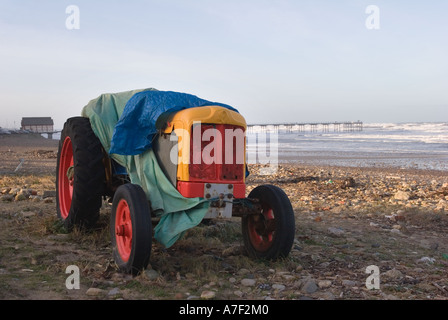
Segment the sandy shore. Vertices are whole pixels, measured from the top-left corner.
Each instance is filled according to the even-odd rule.
[[[302,165],[337,166],[344,167],[371,168],[377,168],[386,169],[390,168],[409,169],[448,171],[448,155],[444,154],[399,153],[362,152],[346,152],[324,151],[301,151],[300,153],[283,150],[279,156],[279,163],[288,163]]]
[[[55,172],[58,145],[59,141],[47,139],[38,134],[12,134],[8,135],[0,135],[0,174],[9,174],[14,173],[25,174],[51,174]],[[20,164],[23,158],[22,166]],[[20,165],[19,169],[16,168]]]

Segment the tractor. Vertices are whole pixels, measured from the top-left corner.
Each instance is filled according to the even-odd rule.
[[[95,112],[96,118],[83,109],[82,115],[70,118],[65,122],[61,135],[57,158],[56,181],[56,198],[57,214],[69,231],[76,226],[89,228],[96,224],[104,200],[108,199],[111,204],[110,225],[113,258],[121,272],[136,274],[146,268],[150,259],[154,233],[153,225],[161,222],[171,202],[190,203],[185,210],[171,209],[170,216],[158,232],[162,236],[190,210],[197,210],[185,220],[195,220],[193,224],[184,226],[183,231],[207,219],[229,219],[233,217],[241,217],[243,243],[248,255],[253,258],[272,260],[288,256],[294,240],[295,228],[294,213],[289,199],[283,190],[271,184],[257,186],[246,196],[246,178],[248,174],[246,159],[246,120],[237,110],[207,101],[183,107],[171,108],[169,98],[166,106],[152,117],[156,130],[151,134],[128,134],[124,139],[117,128],[132,99],[140,94],[159,94],[164,92],[141,90],[120,95],[108,100],[103,96],[93,102],[95,106],[102,104]],[[118,155],[111,152],[111,139],[118,139],[126,147],[143,136],[149,136],[151,146],[140,154],[132,155]],[[116,105],[115,113],[104,107],[104,100]],[[161,196],[155,199],[151,196],[162,189]],[[106,125],[98,123],[109,117],[111,121]],[[147,121],[139,114],[137,122]],[[142,108],[140,100],[133,105]],[[180,237],[174,237],[169,246]],[[139,125],[132,122],[130,128]]]

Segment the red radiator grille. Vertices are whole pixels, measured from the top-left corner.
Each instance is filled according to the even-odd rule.
[[[191,131],[190,144],[190,158],[189,171],[190,181],[198,181],[217,182],[221,181],[225,183],[234,182],[240,182],[244,180],[245,168],[244,160],[245,146],[244,128],[237,126],[225,124],[194,124]]]

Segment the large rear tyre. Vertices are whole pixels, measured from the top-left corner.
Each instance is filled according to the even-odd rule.
[[[136,274],[146,268],[149,262],[151,252],[152,240],[152,227],[150,205],[142,188],[138,185],[128,183],[120,186],[115,193],[113,200],[110,224],[110,229],[114,259],[121,272]]]
[[[82,117],[74,117],[67,120],[61,133],[57,159],[56,182],[56,205],[58,217],[63,220],[66,228],[70,230],[73,226],[90,227],[94,226],[98,219],[102,202],[101,198],[103,194],[105,178],[105,171],[103,163],[103,155],[101,143],[92,130],[89,119]]]
[[[272,185],[263,185],[257,187],[251,191],[248,198],[258,200],[262,208],[260,214],[251,214],[242,217],[242,233],[245,247],[250,257],[269,260],[275,260],[279,258],[288,256],[293,244],[295,232],[295,222],[294,213],[289,199],[282,189]]]

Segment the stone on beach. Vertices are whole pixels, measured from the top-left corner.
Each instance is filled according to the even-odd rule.
[[[403,191],[399,191],[395,193],[394,198],[395,200],[399,200],[406,201],[410,199],[410,194],[407,192]]]
[[[243,286],[250,287],[255,286],[256,282],[256,280],[254,279],[250,279],[246,278],[241,280],[241,285]]]

